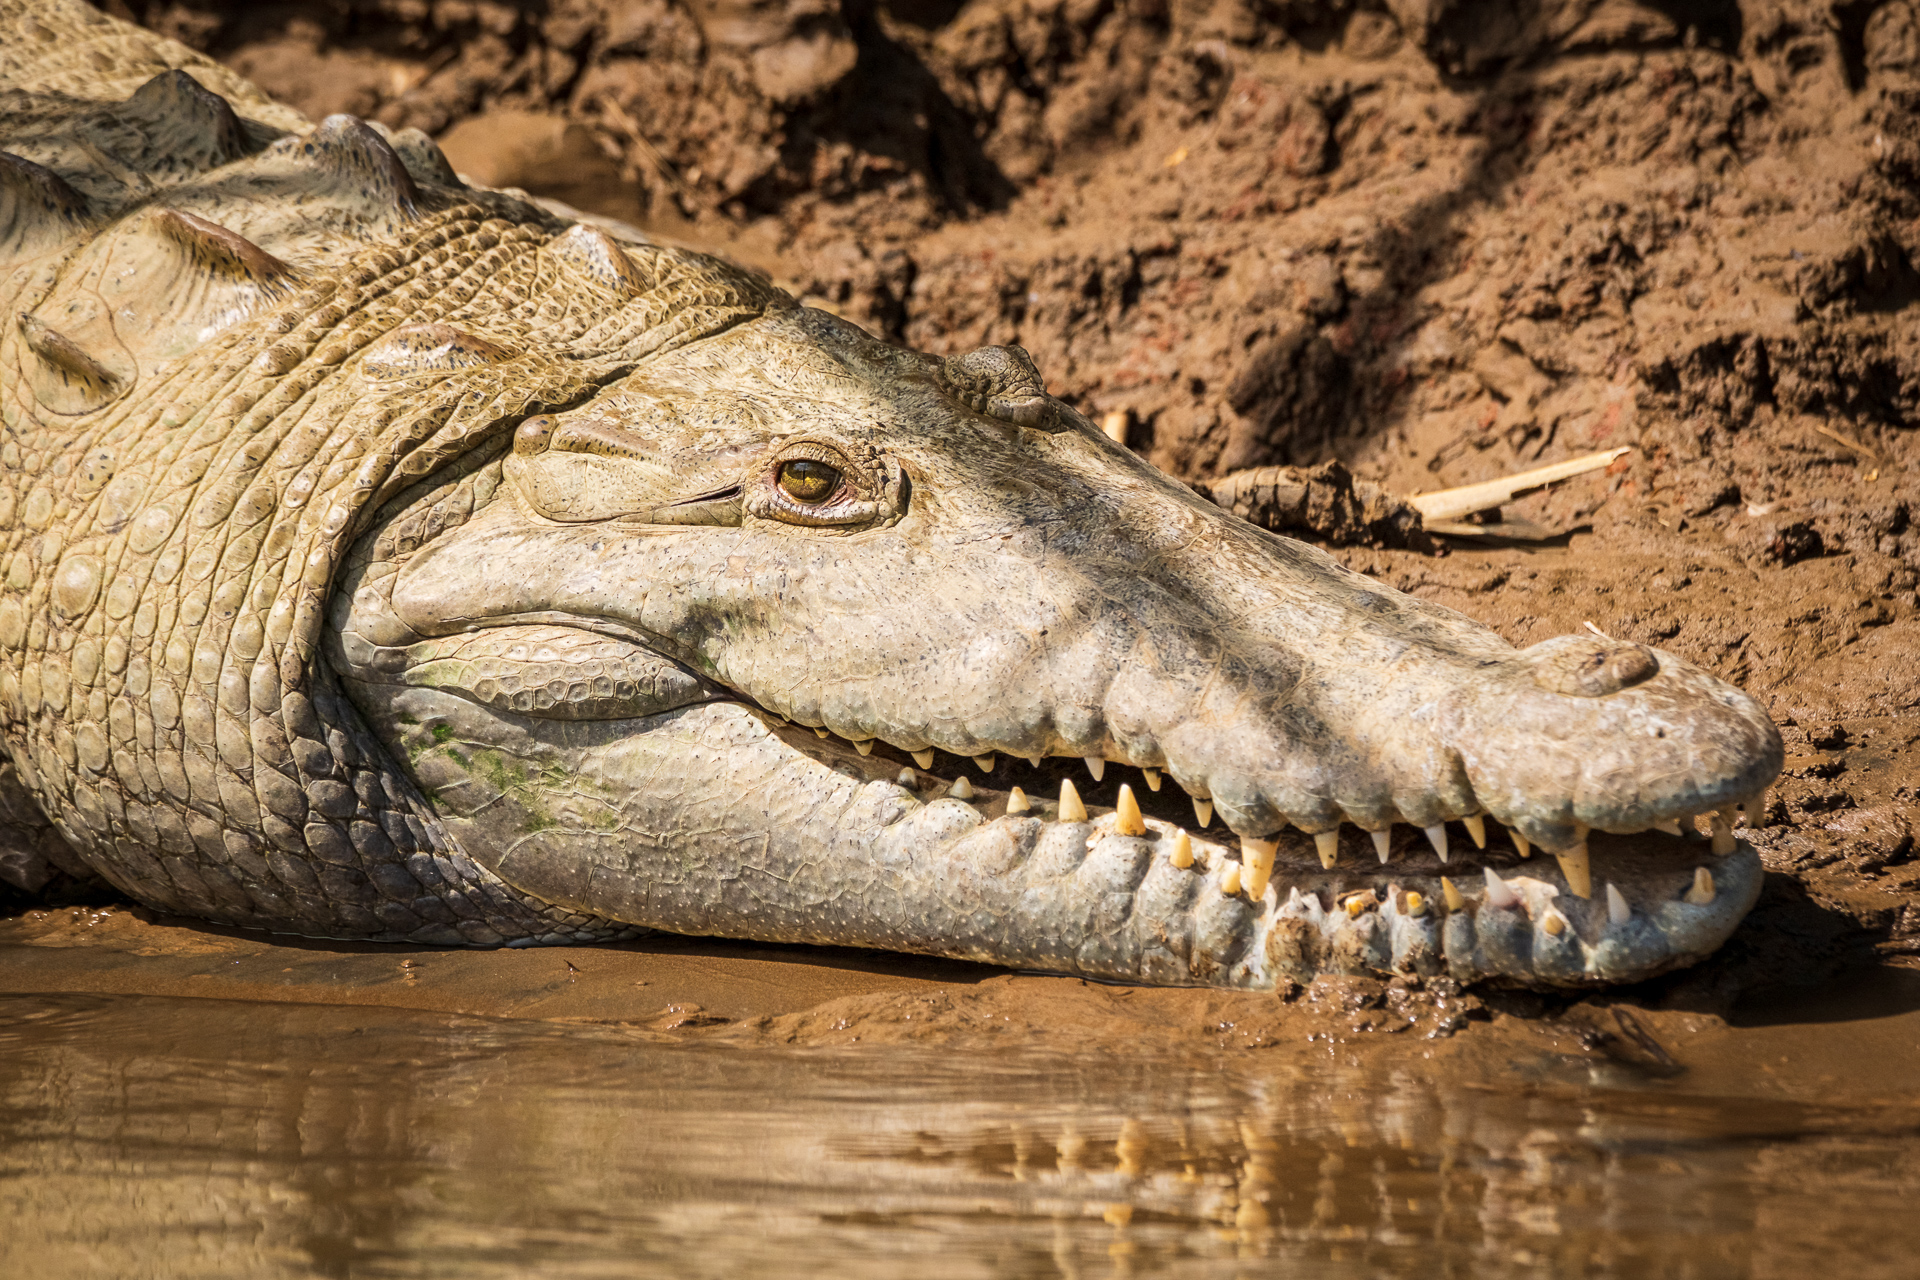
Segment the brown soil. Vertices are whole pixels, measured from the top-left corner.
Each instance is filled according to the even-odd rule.
[[[352,0],[291,4],[116,0],[106,6],[213,53],[313,117],[341,110],[433,132],[472,179],[534,191],[726,251],[878,333],[937,352],[1015,341],[1030,349],[1055,390],[1093,415],[1128,414],[1127,443],[1174,474],[1204,482],[1245,466],[1339,462],[1399,494],[1465,483],[1617,444],[1637,449],[1610,469],[1510,505],[1504,514],[1557,535],[1524,545],[1441,537],[1436,551],[1343,549],[1352,566],[1489,622],[1520,645],[1583,626],[1664,646],[1743,685],[1766,702],[1789,740],[1788,767],[1757,843],[1773,874],[1759,909],[1719,958],[1631,995],[1638,1004],[1720,1017],[1756,987],[1828,982],[1847,964],[1909,965],[1920,952],[1920,432],[1920,6],[1905,0],[1531,0],[1525,4],[1350,0],[549,0]],[[828,1039],[916,1019],[958,1033],[995,1024],[1152,1027],[1115,1011],[1150,1006],[1182,1035],[1358,1000],[1341,1024],[1444,1026],[1477,1015],[1475,997],[1360,987],[1255,1013],[1237,997],[1049,985],[1044,1017],[1032,1014],[1037,980],[806,951],[673,944],[710,974],[880,971],[844,990],[824,975],[725,1006],[732,1030]],[[416,963],[472,977],[559,958],[444,956]],[[1597,1005],[1491,995],[1500,1010],[1579,1018]]]

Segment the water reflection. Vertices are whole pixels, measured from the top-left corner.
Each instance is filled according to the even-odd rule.
[[[1800,1276],[1845,1258],[1849,1276],[1912,1275],[1916,1229],[1908,1222],[1920,1155],[1910,1116],[1690,1096],[1672,1089],[1592,1090],[1519,1074],[1494,1082],[1444,1081],[1421,1069],[1286,1065],[1264,1057],[1144,1062],[889,1049],[857,1052],[688,1047],[617,1029],[303,1006],[73,996],[0,998],[0,1275],[237,1276],[1105,1276],[1372,1275]]]

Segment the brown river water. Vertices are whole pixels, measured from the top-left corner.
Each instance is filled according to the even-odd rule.
[[[473,955],[290,943],[146,924],[121,913],[96,931],[0,925],[0,1276],[915,1277],[1336,1276],[1905,1277],[1920,1273],[1920,972],[1882,969],[1728,1017],[1638,1012],[1653,1051],[1575,1028],[1580,1009],[1547,1018],[1480,1014],[1449,1036],[1372,1011],[1310,1009],[1260,1024],[1258,1048],[1230,1033],[1262,1006],[1191,992],[1132,992],[920,962],[866,969],[858,954],[723,946]],[[628,1020],[566,1012],[562,1002],[613,998],[647,1014]],[[672,997],[688,990],[717,1001],[705,1013]]]

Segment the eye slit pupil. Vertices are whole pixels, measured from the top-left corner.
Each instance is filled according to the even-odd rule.
[[[824,463],[809,459],[794,459],[782,464],[778,472],[778,481],[782,489],[796,501],[809,504],[820,502],[832,494],[839,484],[840,472]]]

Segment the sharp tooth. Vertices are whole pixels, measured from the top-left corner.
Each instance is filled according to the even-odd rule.
[[[966,777],[962,776],[956,779],[949,790],[950,796],[964,800],[971,800],[975,795],[974,789]]]
[[[1745,816],[1745,825],[1749,828],[1757,828],[1765,823],[1769,800],[1768,790],[1764,790],[1742,802],[1741,807]]]
[[[1711,846],[1713,854],[1717,856],[1724,856],[1733,852],[1736,846],[1736,841],[1727,811],[1715,811],[1711,819]]]
[[[1532,854],[1532,848],[1527,838],[1516,829],[1511,829],[1509,833],[1511,839],[1522,859],[1530,858]]]
[[[1417,891],[1409,890],[1404,895],[1401,901],[1401,912],[1410,917],[1417,916],[1423,913],[1426,904],[1424,895]]]
[[[931,749],[912,752],[911,757],[922,770],[932,770],[935,752]]]
[[[1606,899],[1610,923],[1617,926],[1627,924],[1631,918],[1631,911],[1624,897],[1613,883],[1609,882],[1606,887]]]
[[[1541,926],[1548,934],[1558,936],[1567,928],[1567,921],[1561,913],[1549,907],[1541,919]]]
[[[1023,789],[1015,785],[1009,792],[1006,811],[1009,815],[1025,813],[1031,809],[1031,805]]]
[[[991,754],[973,757],[973,762],[979,770],[985,773],[991,773],[995,767],[996,761],[995,756]]]
[[[1444,823],[1424,828],[1425,834],[1443,864],[1449,860],[1448,839]]]
[[[1228,896],[1233,896],[1239,893],[1241,886],[1241,865],[1236,862],[1229,862],[1220,880],[1220,886],[1222,893]]]
[[[1103,757],[1085,756],[1083,760],[1095,783],[1102,782],[1106,763]]]
[[[1496,908],[1508,909],[1519,905],[1520,899],[1492,868],[1484,868],[1487,901]]]
[[[1177,831],[1173,842],[1169,860],[1176,869],[1185,869],[1191,867],[1194,862],[1191,840],[1187,832],[1182,829]]]
[[[1264,894],[1271,875],[1277,848],[1277,841],[1260,840],[1243,836],[1241,843],[1243,861],[1245,866],[1244,881],[1249,896],[1257,900]]]
[[[1038,755],[1027,757],[1028,762],[1030,766],[1036,769],[1040,767],[1043,757]]]
[[[1391,833],[1389,829],[1369,833],[1376,850],[1379,862],[1384,865],[1390,861],[1390,847]]]
[[[1162,782],[1162,776],[1159,770],[1151,768],[1143,768],[1142,772],[1149,791],[1157,793],[1161,788]]]
[[[914,769],[903,767],[897,777],[897,784],[910,790],[917,789],[918,781]]]
[[[1715,900],[1716,890],[1711,872],[1705,866],[1696,869],[1692,884],[1683,896],[1685,901],[1694,905],[1709,905]]]
[[[1442,876],[1441,881],[1444,898],[1447,908],[1450,912],[1459,912],[1465,907],[1465,899],[1453,882],[1448,877]]]
[[[1584,899],[1591,899],[1590,861],[1586,844],[1582,842],[1572,848],[1555,855],[1563,875],[1572,893]]]
[[[1316,833],[1314,837],[1317,852],[1324,869],[1331,869],[1338,862],[1338,829],[1333,831]]]
[[[1674,836],[1680,836],[1682,832],[1679,822],[1673,819],[1655,821],[1652,825],[1652,829]]]
[[[1126,836],[1140,836],[1145,834],[1147,829],[1130,786],[1126,784],[1121,784],[1116,802],[1114,830],[1116,834]]]
[[[1461,819],[1477,849],[1486,849],[1486,830],[1484,817],[1480,815],[1472,815]]]
[[[857,741],[853,744],[860,755],[865,756],[870,755],[873,749],[873,740],[869,739],[864,741]]]
[[[1193,797],[1193,805],[1199,827],[1203,830],[1210,826],[1213,812],[1212,800]]]
[[[1088,820],[1087,811],[1071,780],[1063,779],[1060,794],[1058,820],[1064,822],[1084,822]]]
[[[820,739],[827,739],[830,735],[830,731],[824,727],[817,727],[813,730]]]

